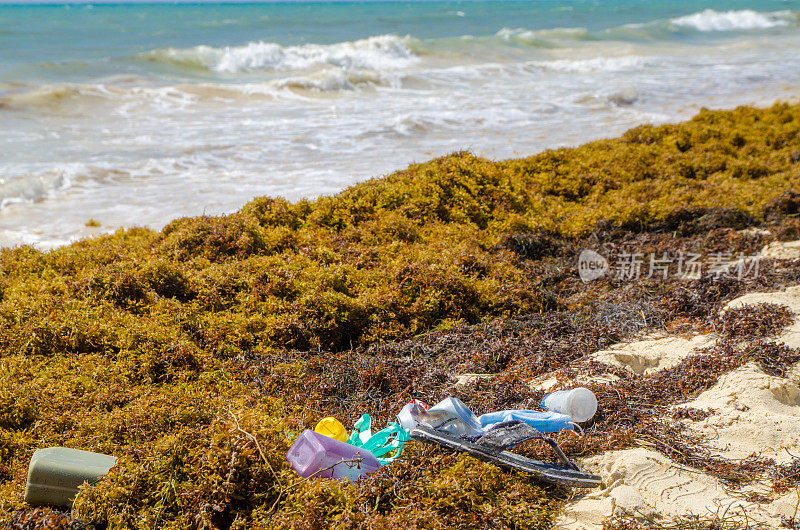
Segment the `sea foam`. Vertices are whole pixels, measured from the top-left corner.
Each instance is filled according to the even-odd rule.
[[[636,71],[648,66],[658,63],[661,59],[657,57],[632,56],[608,57],[601,57],[586,59],[543,61],[531,62],[531,66],[559,72],[578,73],[603,72],[623,72]]]

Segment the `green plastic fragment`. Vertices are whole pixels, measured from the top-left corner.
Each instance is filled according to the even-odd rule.
[[[392,462],[401,455],[404,444],[410,439],[410,433],[401,427],[399,423],[395,422],[390,423],[386,428],[373,434],[371,430],[371,418],[369,414],[364,414],[354,425],[355,429],[351,434],[348,440],[349,444],[369,450],[383,466]]]
[[[30,505],[40,505],[71,506],[78,492],[79,486],[86,482],[90,483],[95,482],[108,472],[117,463],[117,458],[109,455],[61,447],[52,447],[35,450],[29,465],[27,484],[24,499]]]

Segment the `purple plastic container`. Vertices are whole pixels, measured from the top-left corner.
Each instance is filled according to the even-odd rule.
[[[370,451],[334,439],[307,429],[299,437],[287,453],[287,459],[298,474],[303,477],[315,476],[341,480],[346,478],[353,482],[357,480],[361,475],[375,472],[381,465]],[[361,460],[356,462],[352,460]]]

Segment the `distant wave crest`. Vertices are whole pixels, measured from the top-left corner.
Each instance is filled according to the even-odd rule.
[[[701,32],[732,31],[766,29],[790,25],[797,22],[797,13],[788,10],[764,13],[751,10],[734,10],[722,12],[709,9],[699,12],[669,20],[672,24],[693,29]]]
[[[244,46],[217,48],[202,45],[186,49],[167,48],[151,51],[144,55],[147,60],[179,64],[188,67],[197,67],[225,73],[233,73],[263,70],[282,71],[301,70],[314,67],[331,66],[346,69],[392,70],[409,66],[418,60],[410,45],[410,38],[403,38],[392,35],[383,35],[355,41],[326,45],[310,44],[295,46],[284,46],[274,43],[260,41],[250,43]]]
[[[558,41],[571,40],[585,40],[590,38],[590,34],[588,30],[582,27],[545,29],[533,30],[522,28],[509,28],[505,27],[498,31],[496,36],[502,40],[508,42],[523,45],[549,47],[556,45]]]
[[[494,40],[519,46],[548,47],[560,47],[570,42],[599,40],[610,41],[623,41],[647,39],[672,39],[688,32],[755,31],[796,25],[799,21],[798,12],[787,10],[762,13],[752,10],[715,11],[710,8],[703,11],[671,19],[654,20],[646,23],[628,24],[602,30],[591,31],[582,27],[544,29],[504,28],[495,33]]]

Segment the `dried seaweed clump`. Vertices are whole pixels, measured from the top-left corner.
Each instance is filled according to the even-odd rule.
[[[763,338],[777,336],[783,329],[794,321],[794,315],[785,305],[762,303],[754,306],[749,305],[737,308],[727,309],[720,318],[721,334],[726,337],[738,339],[744,339]]]
[[[89,525],[75,518],[68,513],[55,509],[44,507],[40,507],[29,511],[21,510],[13,514],[7,523],[7,527],[19,530],[95,530],[94,525]]]
[[[692,515],[680,517],[674,520],[659,520],[629,516],[615,516],[603,524],[603,530],[747,530],[755,528],[751,522],[744,520],[739,514],[725,513],[702,516]]]

